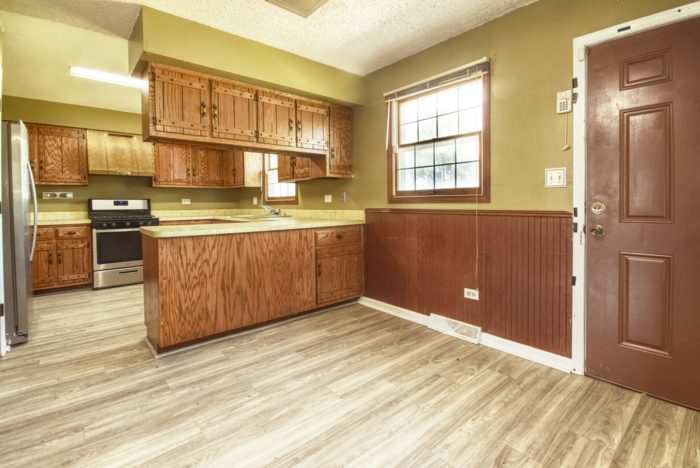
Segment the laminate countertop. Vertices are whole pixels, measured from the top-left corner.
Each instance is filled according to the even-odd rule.
[[[147,236],[157,238],[165,238],[186,237],[220,235],[291,230],[308,229],[355,225],[364,225],[364,220],[316,219],[287,217],[262,219],[242,215],[226,217],[219,216],[212,218],[218,221],[228,221],[220,224],[201,224],[141,227],[141,233]]]

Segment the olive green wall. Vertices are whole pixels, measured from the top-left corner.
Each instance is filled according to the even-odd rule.
[[[365,106],[355,109],[355,176],[354,182],[306,182],[301,184],[302,208],[324,208],[323,194],[347,189],[348,201],[344,206],[334,201],[334,208],[387,207],[387,178],[385,144],[386,110],[381,94],[484,57],[490,57],[492,65],[491,90],[491,203],[480,205],[484,209],[572,210],[572,151],[562,151],[566,116],[555,114],[555,92],[571,87],[572,69],[572,41],[575,37],[683,4],[688,1],[666,0],[541,0],[366,76]],[[567,166],[568,184],[567,189],[544,189],[544,168]],[[472,208],[470,204],[398,204],[393,207]],[[571,142],[571,115],[569,115],[568,137]]]
[[[153,209],[160,210],[219,209],[234,208],[237,197],[233,189],[203,189],[153,188],[149,177],[137,177],[90,175],[88,187],[70,186],[38,186],[39,198],[42,192],[65,191],[73,192],[74,200],[39,200],[39,210],[43,212],[52,211],[87,211],[87,198],[151,198]],[[51,102],[4,96],[3,101],[2,117],[7,120],[23,120],[29,122],[141,134],[141,115]],[[181,205],[181,198],[191,198],[191,205]]]
[[[251,83],[347,103],[360,103],[363,99],[363,81],[362,77],[254,41],[230,34],[150,8],[144,7],[130,39],[129,62],[133,67],[139,58],[177,64],[184,64],[188,67],[205,71],[215,71],[220,75],[228,75]]]

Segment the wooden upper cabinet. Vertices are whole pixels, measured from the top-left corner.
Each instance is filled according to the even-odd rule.
[[[191,168],[191,149],[188,145],[166,144],[158,143],[154,145],[155,169],[155,173],[153,181],[153,186],[186,186],[191,184],[192,180],[190,166]]]
[[[239,83],[219,80],[211,80],[212,104],[212,138],[244,142],[256,142],[257,118],[256,89]]]
[[[229,150],[223,152],[223,186],[233,188],[246,186],[245,175],[245,169],[244,152],[241,150]]]
[[[158,65],[151,65],[149,69],[149,88],[150,122],[148,122],[151,136],[163,136],[198,137],[205,138],[209,136],[210,128],[210,81],[206,76],[194,73],[188,73],[180,69]]]
[[[87,130],[88,165],[90,174],[138,176],[153,176],[154,172],[153,151],[153,144],[142,141],[141,136],[124,133]]]
[[[30,161],[37,184],[52,185],[87,185],[87,156],[86,131],[82,129],[44,125],[28,124]]]
[[[321,150],[328,150],[329,146],[329,108],[326,104],[311,101],[297,100],[296,105],[296,131],[297,147],[302,148]]]
[[[193,147],[191,151],[192,153],[192,185],[197,186],[223,186],[224,179],[223,174],[223,151],[216,149],[200,147]]]
[[[294,98],[286,94],[263,90],[258,90],[258,142],[280,146],[295,147],[296,145],[295,131],[296,127],[295,104]]]
[[[353,172],[353,112],[351,108],[336,106],[331,106],[330,111],[330,147],[328,157],[328,171],[329,175],[341,176],[351,176]]]

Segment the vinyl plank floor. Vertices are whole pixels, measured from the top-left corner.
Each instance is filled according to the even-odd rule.
[[[85,290],[36,297],[29,344],[16,346],[0,363],[0,459],[3,467],[50,466],[398,466],[402,467],[499,466],[567,467],[650,466],[700,467],[700,413],[586,377],[569,375],[481,346],[469,344],[357,304],[350,305],[155,358],[146,348],[141,285],[99,291]]]

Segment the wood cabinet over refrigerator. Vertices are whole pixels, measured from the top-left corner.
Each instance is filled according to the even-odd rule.
[[[29,158],[36,183],[40,185],[88,185],[87,172],[88,167],[87,160],[86,130],[82,129],[49,125],[27,124],[29,143]]]
[[[160,64],[150,63],[144,73],[150,85],[143,96],[143,136],[148,141],[171,143],[175,141],[237,148],[256,152],[312,158],[309,162],[299,161],[294,180],[351,177],[353,172],[352,161],[352,108],[345,107],[205,74]]]

